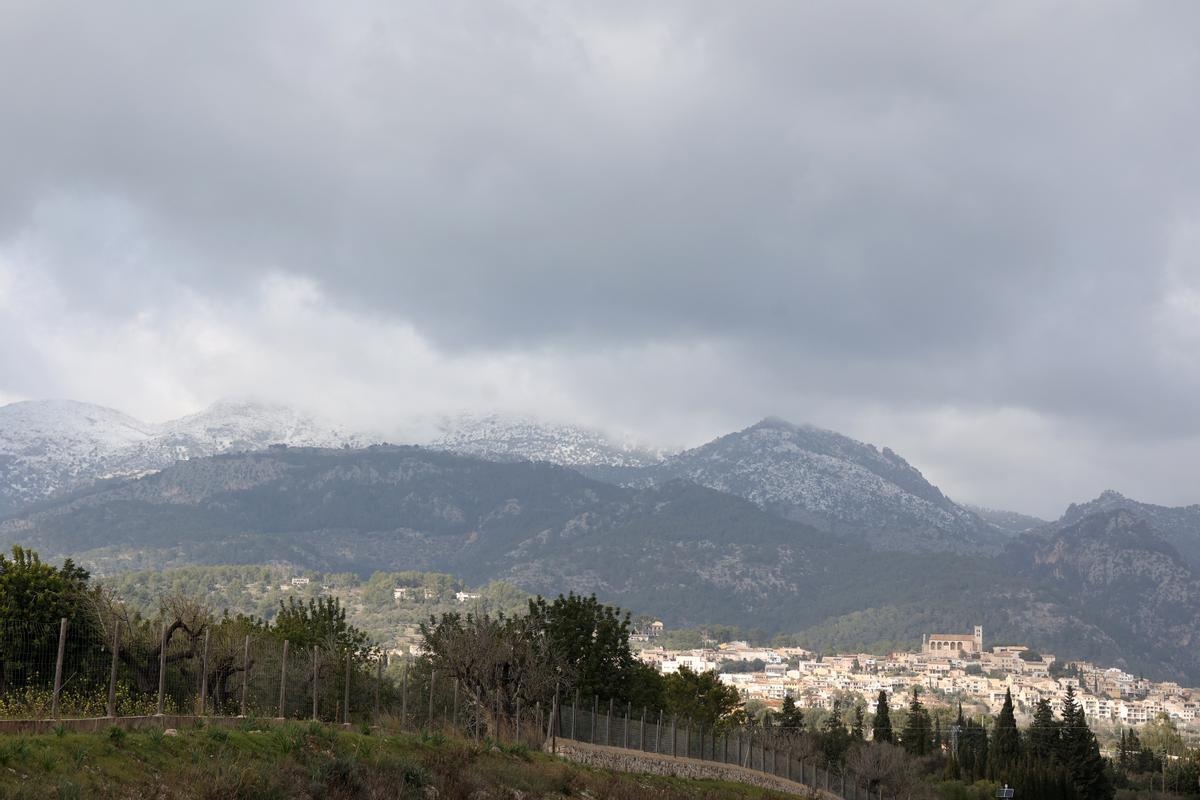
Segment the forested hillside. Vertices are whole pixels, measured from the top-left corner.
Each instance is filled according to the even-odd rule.
[[[362,580],[377,572],[442,572],[478,587],[499,579],[530,593],[593,592],[604,601],[661,618],[671,627],[717,624],[759,628],[768,634],[801,634],[814,647],[917,645],[923,632],[984,624],[992,641],[1023,642],[1065,658],[1094,658],[1154,675],[1200,680],[1195,634],[1200,627],[1190,600],[1195,572],[1149,528],[1124,526],[1104,542],[1108,559],[1146,569],[1145,578],[1104,585],[1093,578],[1095,558],[1083,529],[1056,528],[1028,533],[999,556],[885,551],[769,513],[747,500],[678,480],[640,489],[596,482],[566,468],[543,463],[497,463],[412,447],[378,446],[362,450],[289,448],[187,461],[140,479],[104,486],[0,523],[0,540],[34,547],[47,556],[73,556],[100,574],[195,564],[282,564],[292,569],[355,574]],[[1153,574],[1171,578],[1163,592],[1142,591]],[[1047,569],[1047,552],[1061,554],[1054,569]],[[1121,613],[1107,613],[1109,599],[1122,604]]]

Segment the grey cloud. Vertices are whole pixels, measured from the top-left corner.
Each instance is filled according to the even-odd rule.
[[[267,274],[308,276],[343,310],[412,324],[447,354],[542,352],[595,364],[604,354],[656,343],[714,342],[735,353],[705,415],[725,420],[758,408],[794,416],[884,403],[901,410],[1027,408],[1067,424],[1084,419],[1093,436],[1143,436],[1148,442],[1199,432],[1200,371],[1156,325],[1169,294],[1168,251],[1175,227],[1200,219],[1200,155],[1191,140],[1200,128],[1200,56],[1194,45],[1200,8],[1191,3],[1005,4],[458,3],[212,4],[171,9],[135,2],[87,5],[14,3],[0,22],[0,173],[0,245],[20,246],[80,309],[119,318],[171,306],[180,288],[215,298],[242,296]],[[621,408],[624,391],[571,372],[574,385],[594,388],[597,404]],[[669,395],[650,375],[635,395]]]

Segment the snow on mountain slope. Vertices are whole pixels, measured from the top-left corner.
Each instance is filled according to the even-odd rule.
[[[233,451],[258,450],[273,444],[300,446],[364,446],[370,443],[365,437],[341,431],[287,407],[254,403],[222,401],[199,413],[158,425],[142,422],[120,412],[99,406],[63,400],[17,402],[0,408],[0,516],[12,513],[31,503],[111,477],[135,475],[164,468],[179,460]]]
[[[497,415],[481,416],[461,415],[441,421],[439,435],[428,447],[492,460],[509,461],[523,460],[548,462],[564,466],[638,467],[657,463],[658,455],[633,443],[616,441],[602,432],[572,425],[545,423],[526,418],[510,418]]]
[[[837,533],[865,537],[872,545],[884,549],[911,550],[969,550],[994,548],[1005,536],[1002,531],[949,500],[902,458],[887,448],[879,449],[834,432],[768,418],[750,428],[717,439],[705,445],[670,457],[628,479],[646,485],[680,478],[748,499],[769,511]]]

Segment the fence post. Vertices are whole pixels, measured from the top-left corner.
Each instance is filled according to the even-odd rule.
[[[661,746],[663,714],[662,708],[660,709],[656,726],[655,731],[656,736],[655,741],[655,747],[654,751],[657,755],[661,753]]]
[[[494,713],[495,727],[494,734],[497,742],[502,742],[502,725],[500,719],[500,715],[501,703],[499,691],[498,690],[494,698]]]
[[[116,684],[120,643],[119,639],[120,625],[120,621],[115,621],[114,626],[112,649],[112,653],[108,691],[107,708],[107,716],[111,718],[116,717]]]
[[[543,718],[540,700],[535,702],[536,726],[535,726],[540,738],[543,727]]]
[[[790,747],[787,752],[786,759],[786,765],[787,779],[792,781],[792,768],[793,754]]]
[[[159,669],[159,674],[157,704],[157,716],[163,716],[164,712],[165,694],[165,678],[166,666],[167,626],[166,620],[164,618],[160,640]]]
[[[289,642],[285,638],[283,645],[281,663],[281,677],[279,699],[279,718],[282,719],[286,718],[286,689],[287,661]]]
[[[434,690],[436,675],[436,670],[431,670],[430,675],[428,704],[427,729],[432,730],[433,709],[434,699]]]
[[[521,740],[521,727],[520,723],[521,719],[521,698],[518,696],[515,701],[514,739],[514,743],[520,744]]]
[[[381,706],[380,699],[384,656],[381,654],[377,660],[377,678],[374,689],[374,717],[376,726],[381,726]]]
[[[247,694],[250,644],[250,637],[247,633],[244,640],[244,650],[240,702],[240,716],[244,718],[247,716]]]
[[[631,719],[632,708],[631,701],[627,701],[627,707],[623,734],[624,746],[625,749],[629,749],[629,731]]]
[[[65,617],[60,620],[60,630],[58,642],[54,684],[52,700],[52,708],[51,715],[53,719],[59,719],[59,708],[61,689],[62,672],[65,653],[65,644],[68,620]]]
[[[402,677],[402,701],[400,725],[402,731],[407,723],[408,686],[409,670],[409,664],[407,659],[404,664],[404,669]]]
[[[351,724],[350,709],[350,691],[352,668],[351,656],[348,652],[346,658],[346,668],[344,692],[344,725],[348,726]]]
[[[549,737],[551,741],[551,752],[556,754],[557,746],[557,738],[559,718],[559,693],[560,689],[558,681],[556,680],[555,691],[550,712],[550,719],[549,724],[550,730]]]
[[[677,735],[678,731],[677,722],[677,715],[673,715],[671,725],[671,743],[672,757],[677,757]]]
[[[453,728],[457,729],[458,723],[459,679],[455,677],[454,681],[452,715],[451,721]]]
[[[209,647],[211,630],[206,624],[205,633],[204,646],[202,658],[202,675],[200,697],[200,715],[203,716],[207,714],[208,679]]]
[[[613,712],[614,699],[611,696],[606,717],[606,745],[611,746],[612,744],[612,733],[611,729]]]
[[[639,744],[640,749],[644,752],[647,750],[645,738],[646,728],[646,707],[644,704],[641,718]]]
[[[569,739],[576,740],[576,722],[580,691],[577,687],[575,694],[572,710],[570,734]]]
[[[313,666],[312,695],[312,721],[318,721],[318,681],[319,677],[318,670],[318,648],[314,645],[312,649]]]
[[[690,750],[692,726],[692,721],[689,716],[686,720],[684,731],[685,732],[684,745],[684,757],[690,757]]]
[[[593,709],[591,717],[590,734],[589,742],[594,745],[596,741],[596,732],[598,712],[598,695],[593,695]]]
[[[558,680],[554,681],[554,697],[550,703],[550,733],[547,737],[550,741],[550,752],[554,753],[558,753]]]

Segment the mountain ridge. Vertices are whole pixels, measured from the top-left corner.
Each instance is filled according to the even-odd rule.
[[[1099,512],[1064,528],[1048,528],[1018,536],[997,556],[943,552],[889,552],[769,513],[748,500],[679,479],[641,488],[594,481],[573,470],[544,462],[496,462],[411,446],[377,445],[362,449],[285,447],[185,460],[157,473],[96,486],[0,523],[0,544],[31,546],[47,558],[70,556],[101,574],[188,564],[285,563],[327,571],[423,570],[453,573],[476,584],[499,578],[543,595],[575,590],[682,625],[727,624],[808,635],[810,642],[915,640],[931,626],[984,624],[995,641],[1021,641],[1064,657],[1087,658],[1200,683],[1200,625],[1196,573],[1152,527],[1121,511]]]

